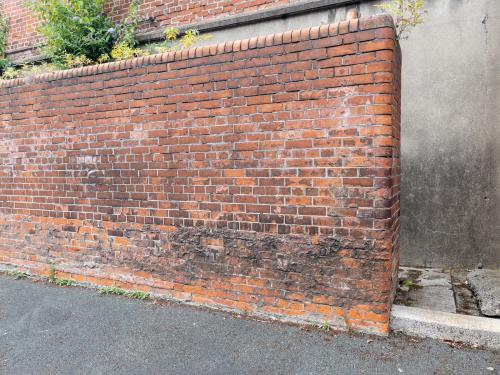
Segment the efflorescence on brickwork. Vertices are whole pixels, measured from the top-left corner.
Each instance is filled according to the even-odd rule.
[[[390,308],[396,280],[399,249],[400,56],[391,19],[384,15],[238,41],[53,73],[0,83],[0,263],[46,274],[53,263],[62,276],[101,285],[109,284],[151,291],[189,302],[301,321],[326,321],[338,328],[387,334]]]

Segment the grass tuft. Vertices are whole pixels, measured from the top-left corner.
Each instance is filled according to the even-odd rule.
[[[55,284],[58,286],[72,286],[76,285],[76,282],[72,280],[68,279],[55,279]]]
[[[126,293],[126,291],[120,288],[119,288],[112,286],[107,286],[99,289],[99,293],[109,295],[125,295]]]
[[[99,289],[100,294],[113,295],[121,295],[130,298],[143,300],[151,298],[149,293],[135,290],[131,291],[127,291],[123,289],[113,286],[106,286],[108,287],[103,287]]]
[[[320,325],[317,327],[326,332],[328,332],[330,331],[330,324],[326,321],[325,321]]]
[[[143,300],[148,299],[150,298],[150,294],[146,292],[138,291],[135,290],[135,291],[126,292],[125,295],[126,297]]]
[[[16,270],[5,270],[4,273],[7,276],[15,278],[16,280],[21,279],[27,278],[28,276],[29,275],[25,272],[23,272]]]

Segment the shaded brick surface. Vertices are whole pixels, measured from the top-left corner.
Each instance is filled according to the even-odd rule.
[[[308,29],[54,73],[0,83],[0,262],[44,274],[54,262],[60,276],[102,285],[113,284],[158,292],[181,300],[298,320],[328,321],[337,327],[379,333],[388,332],[388,315],[397,278],[399,239],[400,55],[390,17],[378,16]]]

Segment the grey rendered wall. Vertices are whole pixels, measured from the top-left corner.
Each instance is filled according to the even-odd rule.
[[[401,42],[403,55],[402,140],[401,243],[401,265],[436,267],[475,267],[480,264],[488,268],[500,268],[500,4],[500,0],[427,0],[428,13],[424,24],[417,27],[408,39]],[[210,32],[213,37],[208,43],[226,41],[344,20],[346,7],[338,7]],[[362,17],[381,11],[373,6],[375,2],[362,1],[358,4]]]
[[[500,268],[500,10],[500,0],[429,0],[426,5],[429,11],[424,25],[417,27],[408,40],[401,43],[403,53],[402,144],[401,237],[401,263],[405,265],[451,267],[463,266],[472,267],[482,264],[486,268]],[[368,13],[374,8],[362,3],[361,12]]]

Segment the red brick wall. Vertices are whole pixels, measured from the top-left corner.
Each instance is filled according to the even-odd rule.
[[[400,59],[390,18],[380,16],[213,46],[43,75],[33,79],[0,82],[0,263],[24,267],[35,273],[45,273],[53,262],[60,275],[97,284],[115,283],[126,288],[141,288],[191,302],[302,320],[330,321],[334,326],[379,333],[386,333],[398,259],[399,205],[399,81]]]
[[[235,14],[283,5],[299,1],[298,0],[168,0],[140,0],[141,31],[148,31],[169,26],[179,26],[204,21]],[[19,59],[32,54],[31,47],[37,42],[41,41],[36,32],[37,21],[25,6],[25,0],[3,0],[3,7],[4,13],[10,20],[10,32],[7,51],[13,59]],[[116,0],[108,2],[107,13],[111,15],[114,22],[119,22],[128,11],[130,0]]]
[[[159,26],[177,25],[184,25],[213,19],[225,16],[290,4],[302,0],[194,0],[142,0],[140,6],[140,11],[142,18],[146,19],[150,17],[154,17],[154,23],[149,23],[145,22],[143,25],[145,29],[153,29]],[[120,0],[109,3],[109,13],[112,14],[115,21],[119,21],[128,11],[130,0]]]
[[[25,7],[25,0],[3,0],[0,6],[0,10],[4,16],[9,19],[9,29],[6,54],[15,59],[31,55],[31,48],[41,39],[37,36],[36,29],[37,20],[33,16],[31,11]]]

